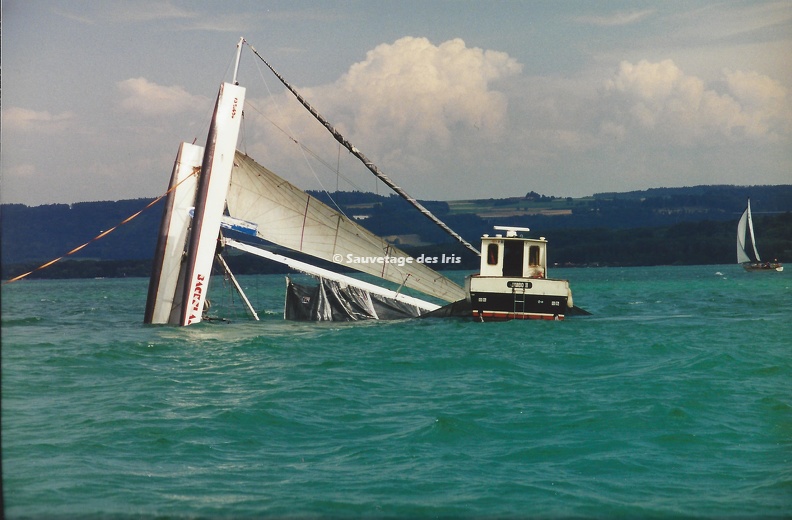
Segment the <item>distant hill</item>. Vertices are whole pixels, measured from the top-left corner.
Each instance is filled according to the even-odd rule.
[[[602,193],[580,198],[548,196],[529,191],[522,197],[453,201],[421,201],[433,212],[470,242],[476,244],[483,233],[491,233],[493,225],[512,225],[531,228],[537,235],[547,236],[550,241],[551,262],[574,264],[641,265],[676,263],[729,263],[734,261],[734,230],[747,198],[751,198],[761,252],[768,258],[792,259],[792,185],[774,186],[701,186],[682,188],[662,188],[622,193]],[[33,207],[17,204],[0,205],[0,214],[3,278],[16,274],[19,269],[61,256],[144,208],[152,199],[128,200],[45,205]],[[436,226],[396,195],[385,196],[366,192],[309,192],[313,196],[340,209],[368,229],[409,251],[426,252],[433,248],[451,253],[456,252],[456,244]],[[94,242],[68,258],[82,261],[83,269],[93,262],[114,262],[120,272],[133,276],[145,275],[154,249],[163,205],[157,204],[103,239]],[[461,267],[472,268],[477,265],[475,259],[467,259]],[[68,277],[80,271],[80,266],[70,266]]]
[[[19,204],[0,205],[0,221],[2,254],[0,260],[5,264],[33,261],[45,261],[62,255],[93,238],[100,233],[117,225],[125,219],[144,208],[153,199],[136,199],[130,200],[57,204],[30,207]],[[159,203],[104,238],[93,243],[74,255],[73,258],[108,260],[147,259],[152,258],[163,206]]]

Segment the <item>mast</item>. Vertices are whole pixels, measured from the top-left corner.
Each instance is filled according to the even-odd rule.
[[[244,37],[240,37],[240,39],[237,45],[237,50],[234,69],[232,82],[235,86],[239,84],[237,79],[239,66],[241,55],[242,46],[245,42]]]
[[[480,252],[472,245],[433,214],[413,197],[406,193],[402,188],[398,186],[382,172],[378,168],[374,163],[355,147],[341,134],[292,87],[249,43],[245,42],[259,59],[266,65],[281,82],[314,117],[332,134],[334,138],[354,155],[379,179],[434,223],[476,255],[480,257]]]

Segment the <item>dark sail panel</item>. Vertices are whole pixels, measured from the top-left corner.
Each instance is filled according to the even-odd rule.
[[[321,278],[316,286],[296,284],[287,278],[287,290],[284,314],[285,319],[296,321],[355,321],[372,319],[389,320],[411,318],[421,316],[421,311],[417,307],[383,296],[370,293],[364,289]]]

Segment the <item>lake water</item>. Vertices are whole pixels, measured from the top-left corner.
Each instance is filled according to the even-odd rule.
[[[232,323],[205,323],[189,328],[142,325],[147,279],[24,281],[2,287],[2,463],[6,518],[73,518],[407,517],[788,518],[792,512],[792,273],[745,273],[738,265],[684,267],[557,269],[550,274],[570,280],[577,305],[594,314],[558,322],[479,323],[457,319],[337,324],[283,322],[283,276],[240,277],[263,321],[246,321],[237,300],[215,295],[215,308],[234,316]]]

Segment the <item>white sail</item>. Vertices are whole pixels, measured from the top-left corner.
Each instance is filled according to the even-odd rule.
[[[181,325],[188,325],[200,322],[206,297],[213,262],[218,243],[219,231],[234,158],[244,102],[245,91],[243,87],[225,82],[220,88],[208,137],[196,196],[195,207],[186,265],[186,281],[182,298],[182,306]]]
[[[748,208],[743,213],[738,223],[737,234],[737,263],[746,263],[751,261],[745,251],[745,240],[748,215]]]
[[[472,252],[478,256],[480,252],[460,235],[454,231],[422,205],[418,200],[408,194],[388,177],[367,157],[334,128],[330,122],[320,115],[318,111],[262,57],[253,47],[249,45],[251,49],[282,83],[296,98],[331,134],[336,140],[358,158],[367,169],[396,193],[442,229]]]
[[[414,306],[426,312],[438,309],[439,305],[383,288],[379,286],[321,268],[271,252],[267,250],[231,239],[225,238],[225,244],[236,249],[286,265],[293,269],[310,275],[335,281],[395,300],[404,303]]]
[[[329,207],[286,181],[245,155],[237,152],[227,199],[229,214],[233,217],[257,224],[257,236],[278,245],[385,279],[452,303],[466,297],[463,288],[365,229],[339,212]]]
[[[755,239],[753,224],[749,198],[746,209],[743,213],[738,223],[737,234],[737,262],[740,263],[762,262],[758,252]],[[750,237],[751,247],[754,256],[753,260],[750,256],[748,251],[746,251],[746,239],[748,235]]]
[[[144,323],[159,324],[171,323],[176,324],[180,314],[181,300],[177,295],[177,285],[180,279],[183,283],[183,259],[185,251],[186,241],[191,219],[188,210],[194,205],[197,182],[204,151],[202,147],[186,143],[182,143],[179,149],[172,173],[157,246],[153,263]]]
[[[748,228],[749,232],[752,246],[756,262],[761,262],[761,259],[758,253],[754,232],[753,222],[750,207],[750,198],[747,204],[747,211],[746,209]]]

